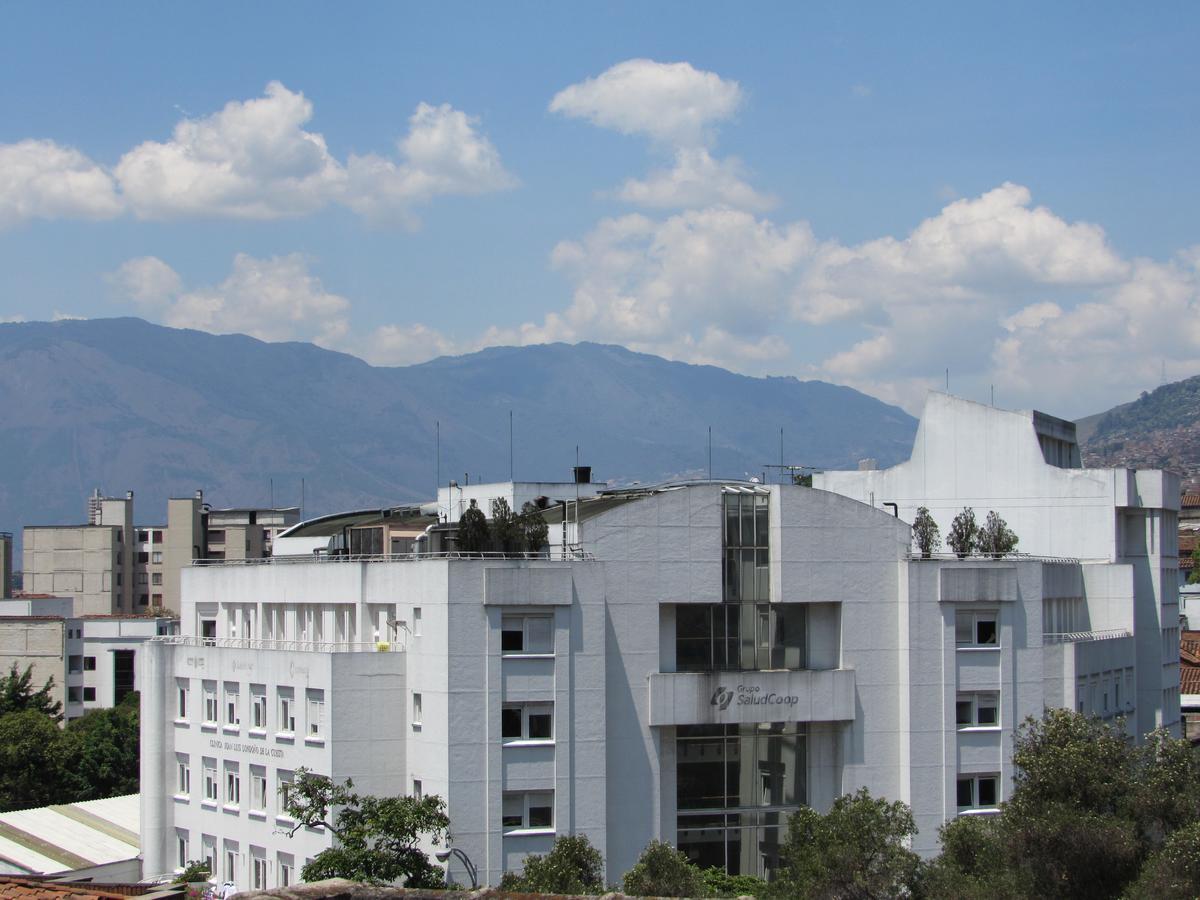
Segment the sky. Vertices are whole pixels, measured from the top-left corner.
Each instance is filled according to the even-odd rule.
[[[135,315],[170,326],[316,343],[383,365],[404,365],[493,345],[592,340],[755,375],[785,375],[843,383],[918,412],[927,389],[1074,418],[1103,410],[1163,382],[1200,374],[1200,7],[1194,4],[1034,3],[481,4],[129,3],[4,5],[0,22],[0,322]]]

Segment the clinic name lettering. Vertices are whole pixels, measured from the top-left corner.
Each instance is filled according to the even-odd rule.
[[[255,756],[279,759],[285,756],[284,750],[259,744],[223,740],[216,738],[210,738],[209,743],[210,749],[227,751]]]
[[[793,706],[798,704],[800,699],[798,695],[782,694],[772,691],[764,693],[758,685],[739,685],[731,689],[724,686],[718,686],[711,696],[710,705],[716,707],[718,711],[723,711],[732,706],[747,706],[774,705]]]

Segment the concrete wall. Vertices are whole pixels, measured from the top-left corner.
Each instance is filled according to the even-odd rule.
[[[66,708],[66,620],[59,618],[44,618],[0,617],[0,676],[6,676],[15,663],[20,674],[28,667],[32,667],[32,688],[39,691],[49,678],[55,679],[51,696]]]
[[[120,612],[125,584],[117,584],[126,543],[117,541],[118,532],[123,529],[116,526],[29,526],[23,530],[23,554],[24,592],[72,597],[76,600],[75,610],[77,615],[108,614]]]

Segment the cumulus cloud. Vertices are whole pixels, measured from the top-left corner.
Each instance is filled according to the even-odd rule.
[[[14,144],[0,145],[0,228],[19,224],[31,219],[108,219],[120,214],[123,206],[111,175],[79,151],[48,140],[24,140]]]
[[[646,59],[632,59],[617,64],[599,75],[563,89],[550,101],[550,110],[567,116],[585,119],[596,125],[626,134],[639,134],[675,146],[692,146],[705,143],[710,139],[712,126],[733,116],[742,101],[742,91],[737,82],[724,79],[714,73],[698,70],[686,62],[662,63]]]
[[[168,141],[146,141],[125,153],[110,171],[76,150],[41,140],[0,146],[0,228],[32,218],[112,218],[127,209],[141,219],[161,220],[198,217],[267,220],[304,216],[337,203],[376,218],[396,218],[415,224],[413,208],[441,194],[481,194],[514,184],[492,143],[478,131],[479,121],[448,105],[419,104],[409,123],[409,132],[397,142],[398,158],[369,154],[338,161],[330,152],[322,134],[305,128],[314,115],[311,100],[276,81],[268,84],[263,97],[228,103],[214,115],[180,120]]]
[[[635,205],[652,208],[694,208],[712,205],[722,205],[754,211],[765,211],[775,204],[774,198],[755,191],[744,179],[744,171],[741,162],[735,158],[715,160],[705,148],[681,148],[676,153],[674,167],[653,172],[644,180],[628,179],[617,194],[620,199]]]
[[[128,260],[106,278],[118,292],[120,296],[146,308],[154,308],[166,304],[182,292],[182,279],[172,268],[160,259],[148,256]]]
[[[475,194],[506,189],[515,185],[515,180],[505,169],[494,145],[477,131],[478,120],[446,104],[435,107],[422,102],[409,120],[410,133],[397,145],[403,160],[398,162],[375,155],[351,156],[347,165],[349,182],[344,202],[357,212],[375,218],[406,214],[412,206],[443,194]]]

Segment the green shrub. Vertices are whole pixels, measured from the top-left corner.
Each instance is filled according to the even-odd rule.
[[[505,874],[499,887],[504,890],[551,894],[599,894],[605,891],[602,854],[591,845],[586,836],[559,836],[547,855],[532,854],[525,859],[524,870],[520,875],[511,872]]]
[[[700,897],[704,892],[704,882],[700,870],[689,861],[685,855],[667,843],[653,840],[647,846],[632,869],[625,874],[622,885],[624,893],[638,897]]]

